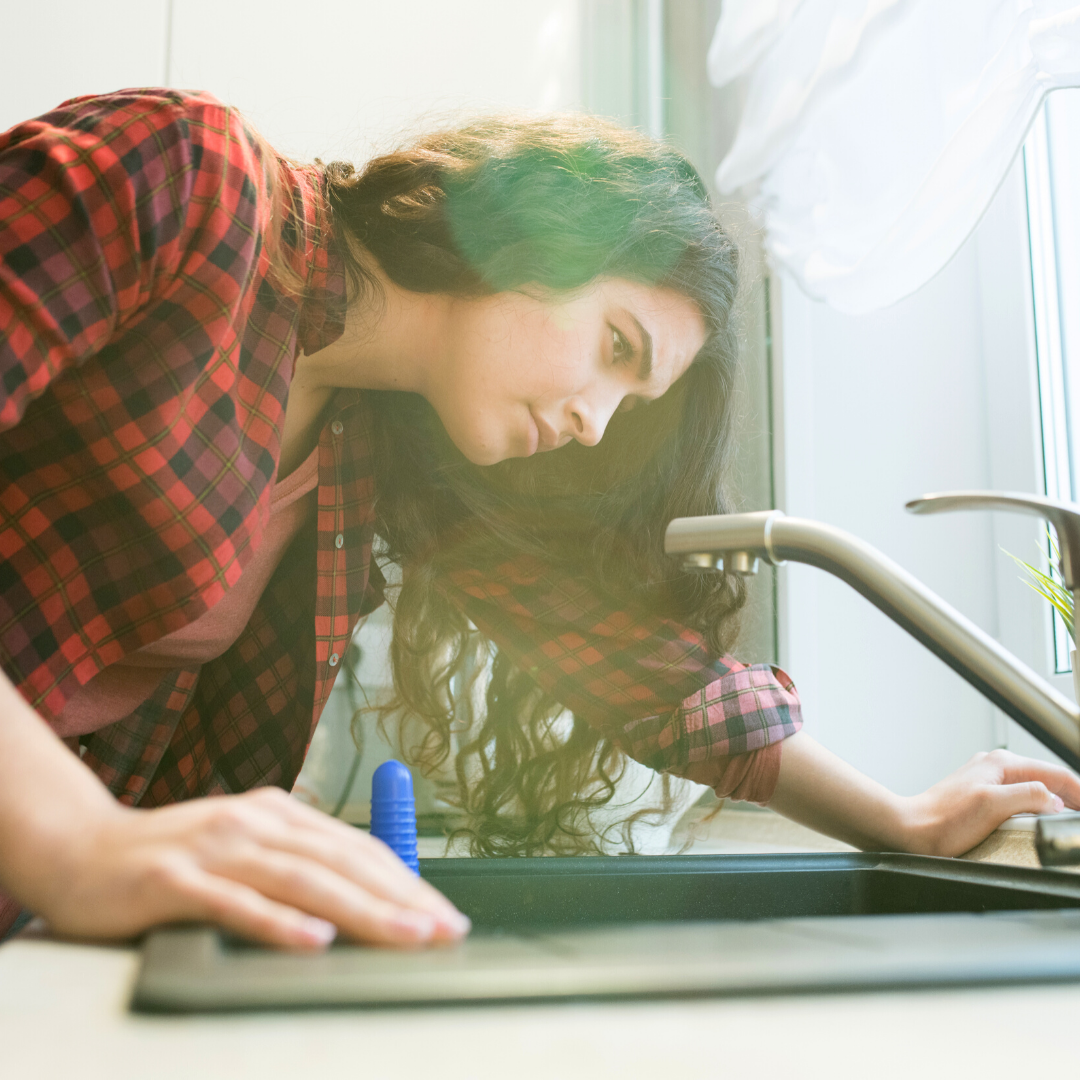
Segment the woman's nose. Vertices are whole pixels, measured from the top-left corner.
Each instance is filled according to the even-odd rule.
[[[576,441],[587,446],[593,446],[599,443],[606,429],[607,424],[616,406],[609,407],[605,404],[594,403],[584,398],[575,398],[568,403],[568,422],[569,432]]]

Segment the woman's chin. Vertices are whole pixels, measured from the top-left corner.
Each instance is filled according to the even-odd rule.
[[[457,442],[458,448],[471,463],[478,466],[490,466],[513,457],[528,456],[523,454],[516,454],[488,446],[479,446],[473,445],[463,446]]]
[[[531,457],[536,451],[535,445],[515,443],[499,445],[471,440],[453,440],[457,448],[472,464],[480,466],[491,466],[510,459]]]

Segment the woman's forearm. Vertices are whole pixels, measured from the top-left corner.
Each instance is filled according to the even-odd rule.
[[[904,850],[908,827],[903,800],[879,783],[866,776],[818,743],[803,731],[784,740],[779,779],[769,808],[813,829],[862,849]]]
[[[0,672],[0,884],[23,902],[32,905],[43,892],[53,887],[59,852],[76,838],[80,830],[92,830],[104,816],[118,812],[120,807],[92,772],[68,749],[16,689],[7,676]]]

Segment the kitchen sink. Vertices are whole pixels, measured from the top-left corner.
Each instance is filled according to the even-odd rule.
[[[148,935],[133,1002],[137,1009],[175,1011],[335,1005],[386,1006],[638,996],[768,993],[1021,982],[1080,980],[1080,875],[899,854],[826,854],[422,860],[420,872],[474,921],[473,935],[460,945],[405,951],[339,943],[321,955],[290,954],[252,946],[206,927],[171,927]]]
[[[1080,907],[1080,878],[958,861],[896,854],[825,854],[803,855],[687,856],[499,860],[451,859],[424,861],[422,874],[472,919],[477,930],[538,930],[638,922],[668,922],[997,911]]]

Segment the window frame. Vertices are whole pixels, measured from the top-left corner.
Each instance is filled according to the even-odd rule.
[[[1062,492],[1061,450],[1053,445],[1061,439],[1064,418],[1053,399],[1054,383],[1061,375],[1051,370],[1049,349],[1060,350],[1060,339],[1051,328],[1057,319],[1058,292],[1047,280],[1046,203],[1040,205],[1034,184],[1045,184],[1033,159],[1045,134],[1041,110],[1032,135],[1012,165],[976,233],[981,307],[989,474],[993,490],[1031,492],[1069,499],[1068,486]],[[1066,662],[1063,671],[1055,641],[1054,610],[1025,581],[1006,551],[1034,564],[1040,552],[1049,567],[1045,522],[1021,515],[996,512],[993,516],[993,538],[1000,557],[994,559],[998,636],[1002,644],[1066,697],[1074,698],[1073,678]],[[1019,753],[1048,760],[1059,759],[1002,712],[995,710],[1000,745]],[[1053,424],[1050,455],[1044,436],[1044,421]]]

